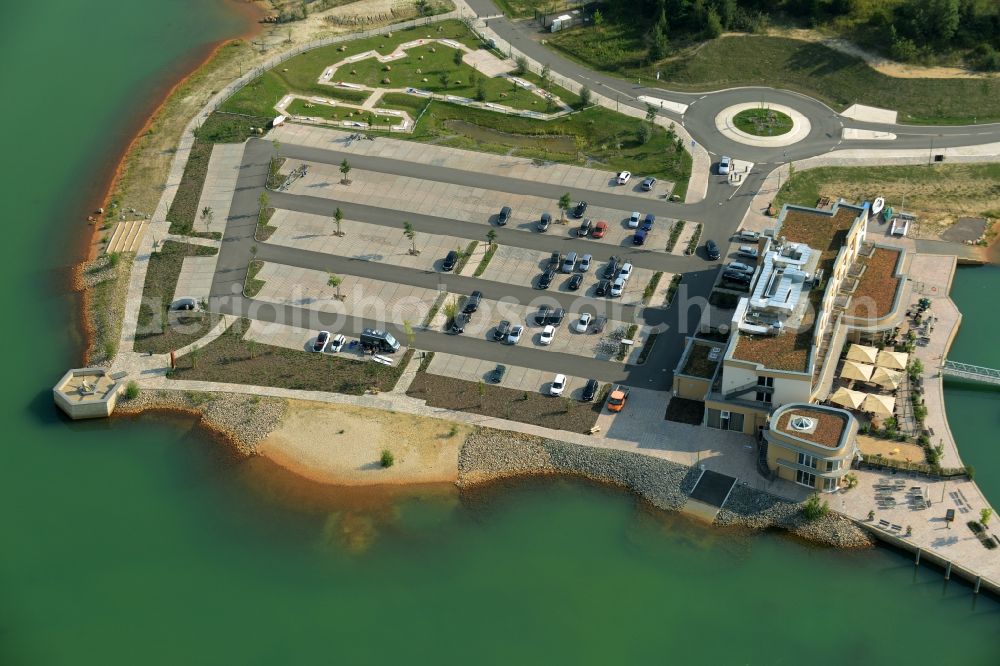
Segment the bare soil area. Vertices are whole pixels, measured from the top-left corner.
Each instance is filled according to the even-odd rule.
[[[459,450],[473,428],[437,419],[372,409],[292,400],[279,427],[257,446],[258,452],[279,465],[313,481],[343,485],[365,485],[452,482],[457,479]],[[394,455],[394,465],[382,468],[379,457],[386,448]]]

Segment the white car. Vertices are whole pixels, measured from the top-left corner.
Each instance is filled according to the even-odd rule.
[[[328,347],[328,351],[332,353],[337,353],[341,351],[344,346],[346,342],[346,337],[342,334],[336,334],[333,338]]]
[[[550,345],[554,337],[555,332],[556,328],[552,325],[546,325],[543,330],[540,336],[540,344],[545,345]]]
[[[620,276],[614,280],[611,286],[610,292],[610,296],[615,297],[620,297],[624,290],[626,283],[626,279]]]
[[[558,396],[562,394],[565,388],[566,382],[566,376],[562,374],[557,374],[553,380],[550,387],[549,392],[551,396]]]
[[[718,173],[721,175],[725,175],[729,174],[732,166],[732,161],[731,157],[727,156],[723,156],[720,160],[718,166]]]
[[[628,227],[633,229],[638,228],[640,221],[641,217],[641,213],[637,211],[633,211],[628,221]]]
[[[581,333],[586,333],[592,320],[592,315],[589,313],[582,313],[574,326],[576,332]]]
[[[506,340],[508,344],[515,344],[519,343],[523,333],[523,326],[519,325],[515,325],[511,327]]]
[[[618,277],[622,278],[626,281],[629,280],[633,271],[633,266],[630,262],[625,262],[621,267],[618,273]]]
[[[631,177],[631,173],[628,171],[623,171],[618,173],[617,178],[617,185],[624,185],[628,183]]]

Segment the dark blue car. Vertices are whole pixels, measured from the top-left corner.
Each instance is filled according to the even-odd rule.
[[[648,232],[652,230],[655,220],[655,215],[651,213],[647,213],[642,223],[641,229]]]
[[[641,229],[636,231],[633,237],[633,245],[643,245],[645,242],[648,233],[645,229]]]

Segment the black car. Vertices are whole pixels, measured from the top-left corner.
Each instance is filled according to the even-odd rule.
[[[563,260],[561,253],[557,252],[552,252],[547,267],[548,269],[555,270],[559,268]]]
[[[537,283],[537,289],[547,289],[551,284],[555,277],[555,271],[550,269],[542,273],[539,277]]]
[[[752,275],[736,271],[731,271],[727,270],[723,272],[724,280],[744,285],[749,285],[752,280]]]
[[[580,237],[585,237],[590,234],[593,227],[593,223],[591,219],[587,218],[588,219],[584,219],[578,229],[577,234]]]
[[[451,325],[449,328],[449,332],[453,334],[459,334],[464,333],[465,327],[469,322],[469,317],[464,314],[459,314],[452,319]]]
[[[500,211],[497,217],[497,226],[504,226],[508,223],[510,219],[512,214],[512,209],[508,206],[504,206]]]
[[[497,364],[493,371],[492,370],[489,376],[489,380],[491,383],[498,384],[500,383],[505,375],[507,369],[505,365]]]
[[[582,284],[583,280],[583,275],[579,273],[575,273],[569,281],[567,285],[568,289],[575,291],[579,289]]]
[[[320,331],[317,336],[317,337],[312,346],[312,350],[315,352],[322,352],[325,348],[330,338],[330,333],[327,331]]]
[[[560,326],[565,316],[565,311],[561,308],[554,308],[549,305],[541,305],[535,319],[538,326],[544,326],[549,325]]]
[[[575,208],[572,215],[576,218],[582,218],[585,213],[587,209],[588,205],[586,201],[580,201]]]
[[[540,232],[546,232],[549,228],[551,224],[551,215],[548,213],[543,213],[541,217],[536,226],[537,230]]]
[[[504,341],[510,332],[511,323],[506,320],[502,320],[495,328],[493,334],[494,341]]]
[[[476,290],[470,294],[465,303],[463,309],[463,313],[471,315],[473,313],[477,311],[482,299],[482,291]]]
[[[590,402],[594,400],[599,391],[600,385],[596,379],[589,379],[583,391],[581,400],[585,402]]]
[[[602,277],[607,280],[613,279],[619,268],[621,261],[617,256],[612,256],[609,260],[602,274]]]
[[[453,271],[457,263],[459,255],[457,251],[453,250],[449,251],[442,263],[442,270],[446,272]]]
[[[718,245],[712,240],[708,240],[705,245],[705,248],[708,259],[713,260],[718,260],[721,255]]]
[[[595,294],[598,296],[606,296],[610,291],[611,284],[610,280],[602,279],[597,284]]]
[[[607,321],[607,316],[598,316],[595,320],[591,328],[590,333],[601,333],[604,331]]]
[[[655,177],[647,177],[642,181],[641,186],[644,191],[651,191],[655,185],[656,181]]]

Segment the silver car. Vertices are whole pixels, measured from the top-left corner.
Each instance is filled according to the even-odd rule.
[[[577,269],[581,272],[588,272],[590,269],[592,261],[592,254],[586,254],[582,256],[577,264]]]

